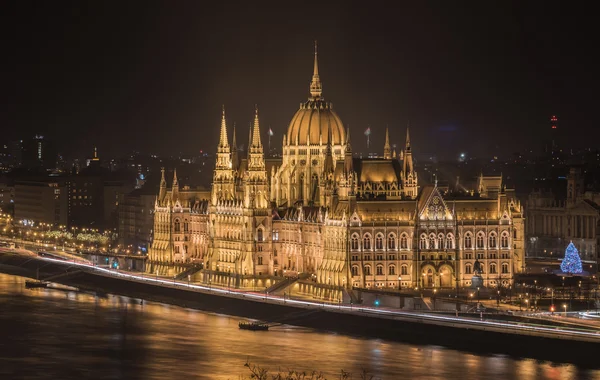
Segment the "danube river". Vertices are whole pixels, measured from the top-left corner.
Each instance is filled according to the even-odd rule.
[[[575,366],[523,359],[517,360],[503,356],[481,356],[434,346],[417,346],[372,339],[364,339],[288,326],[273,327],[269,332],[242,331],[238,329],[239,318],[213,314],[117,296],[102,298],[89,294],[63,290],[41,289],[25,289],[24,278],[0,274],[0,378],[9,379],[239,379],[241,375],[249,375],[243,364],[248,360],[269,369],[320,370],[333,380],[341,368],[353,373],[356,380],[363,368],[379,379],[413,378],[424,379],[466,378],[471,379],[573,379],[600,378],[600,372],[581,369]],[[480,342],[485,346],[494,342]]]

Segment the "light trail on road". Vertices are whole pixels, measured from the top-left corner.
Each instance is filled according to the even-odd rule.
[[[250,299],[260,302],[298,306],[308,308],[317,308],[334,312],[341,312],[362,315],[368,314],[373,317],[393,318],[399,320],[406,320],[421,323],[435,324],[461,328],[475,328],[486,330],[525,335],[534,335],[566,339],[572,338],[600,343],[600,331],[581,330],[556,326],[550,327],[523,322],[499,321],[493,321],[443,315],[430,314],[352,305],[289,299],[277,296],[233,289],[225,289],[170,280],[148,276],[141,276],[116,271],[96,266],[92,264],[74,262],[44,257],[37,257],[41,260],[85,268],[110,277],[121,278],[143,283],[152,283],[163,286],[184,290],[193,290],[211,294],[217,294],[234,298]]]

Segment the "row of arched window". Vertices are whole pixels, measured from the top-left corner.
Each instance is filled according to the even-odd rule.
[[[375,268],[375,275],[408,275],[408,266],[403,264],[400,268],[400,273],[397,273],[395,265],[389,265],[386,274],[385,272],[384,265],[378,264]],[[373,274],[372,269],[370,265],[364,265],[364,275],[368,276]],[[359,276],[359,265],[353,265],[351,269],[352,272],[352,276]]]
[[[473,234],[470,232],[465,233],[464,242],[464,249],[470,249],[474,248],[479,249],[483,249],[486,248],[486,237],[484,231],[479,231],[476,235],[475,239],[473,239]],[[492,231],[489,234],[487,238],[487,248],[494,249],[498,248],[498,240],[496,232]],[[500,247],[505,249],[509,248],[509,233],[506,231],[502,231],[500,238]],[[475,248],[473,245],[475,242]]]
[[[498,267],[496,263],[490,263],[489,266],[489,274],[497,274],[498,272]],[[507,263],[502,263],[501,266],[501,271],[500,273],[504,274],[508,274],[509,272],[509,264]],[[472,274],[473,272],[473,268],[472,264],[468,263],[465,266],[465,274]],[[485,265],[481,263],[481,272],[485,274]]]
[[[386,240],[383,233],[376,234],[374,242],[373,242],[371,234],[365,233],[362,239],[362,250],[372,250],[374,246],[375,250],[382,250],[386,248],[389,250],[394,250],[398,249],[398,244],[396,235],[394,233],[390,233]],[[355,232],[351,237],[351,250],[359,250],[361,247],[361,241],[360,236]],[[408,249],[408,234],[402,234],[399,241],[399,249]]]
[[[437,236],[434,234],[427,235],[423,233],[420,237],[419,244],[419,248],[422,250],[430,249],[428,250],[441,249],[454,249],[454,236],[450,233],[446,235],[440,234]]]

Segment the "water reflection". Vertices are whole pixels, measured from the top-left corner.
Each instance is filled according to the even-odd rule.
[[[271,369],[321,370],[332,376],[341,369],[358,374],[363,368],[382,379],[412,378],[427,379],[453,378],[538,379],[567,379],[600,378],[599,371],[583,371],[572,365],[559,365],[531,360],[516,360],[503,356],[479,356],[435,346],[422,347],[373,339],[363,339],[287,326],[276,327],[267,332],[238,330],[239,318],[202,312],[117,296],[97,297],[91,294],[43,289],[25,290],[23,278],[0,274],[0,378],[63,379],[79,378],[128,379],[238,379],[240,374],[246,374],[243,364],[248,360]]]

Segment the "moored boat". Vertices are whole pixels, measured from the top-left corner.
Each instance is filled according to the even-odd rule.
[[[48,283],[44,282],[34,281],[30,281],[28,279],[25,283],[26,288],[46,288],[48,285]]]
[[[269,327],[267,324],[262,324],[255,322],[243,323],[245,322],[240,322],[239,324],[239,328],[242,329],[250,330],[255,331],[267,331]]]

